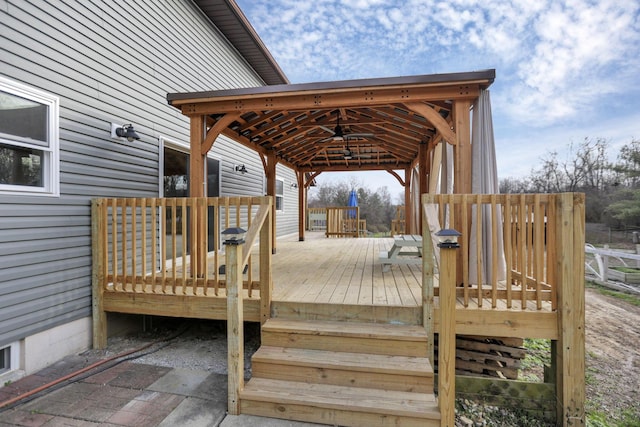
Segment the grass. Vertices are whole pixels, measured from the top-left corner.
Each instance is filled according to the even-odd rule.
[[[611,268],[624,273],[638,273],[640,272],[640,268],[631,267],[621,266],[617,266],[615,267],[611,267]]]
[[[536,372],[544,373],[544,366],[550,365],[551,361],[551,341],[547,339],[534,339],[526,338],[524,341],[524,346],[527,350],[527,353],[521,364],[520,370],[528,372],[521,378],[526,381],[541,382],[545,379],[539,376]]]
[[[587,427],[638,427],[638,422],[637,415],[630,410],[625,410],[615,419],[611,419],[611,415],[604,412],[598,411],[591,412],[586,414],[586,423]]]
[[[635,306],[640,306],[640,297],[635,295],[629,294],[607,288],[590,281],[586,284],[589,288],[596,289],[600,294],[608,296],[622,300],[626,302]]]

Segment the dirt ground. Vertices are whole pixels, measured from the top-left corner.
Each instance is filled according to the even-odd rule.
[[[596,290],[588,288],[586,292],[586,386],[587,410],[606,413],[610,419],[617,418],[625,410],[636,414],[636,419],[640,420],[640,308],[613,297],[603,295]]]

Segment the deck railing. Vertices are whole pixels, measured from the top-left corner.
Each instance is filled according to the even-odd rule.
[[[458,286],[456,294],[466,308],[472,300],[480,307],[487,304],[494,308],[549,309],[556,310],[556,248],[557,194],[501,194],[481,195],[425,195],[423,200],[429,229],[435,231],[444,228],[454,228],[462,233],[460,240],[461,248],[458,257],[456,282]],[[436,252],[436,261],[440,258]]]
[[[223,197],[219,198],[122,198],[98,199],[94,201],[94,225],[98,247],[93,248],[102,254],[97,269],[102,278],[102,290],[157,294],[206,295],[224,296],[226,282],[225,263],[221,246],[221,231],[230,227],[241,227],[248,231],[247,240],[257,237],[263,227],[270,227],[264,218],[270,215],[271,197]],[[250,298],[260,287],[260,268],[267,265],[254,261],[250,250],[246,250],[244,262],[244,286]]]
[[[521,309],[531,313],[545,309],[555,316],[553,325],[555,338],[556,394],[558,405],[558,422],[570,426],[574,420],[584,420],[584,198],[583,194],[566,193],[562,194],[423,195],[423,282],[424,326],[428,333],[433,334],[435,317],[431,307],[435,296],[439,294],[440,313],[437,319],[440,325],[438,369],[439,373],[439,404],[444,425],[452,425],[455,391],[455,342],[457,318],[463,311],[454,310],[456,299],[467,307],[474,301],[480,309],[484,301],[494,309],[500,309],[498,321],[511,323],[510,309]],[[429,240],[434,233],[445,228],[453,228],[462,233],[458,250],[443,249],[439,288],[434,287],[434,263],[440,263],[440,250]],[[534,335],[538,324],[527,328],[521,325],[520,333]],[[433,362],[433,349],[431,345],[428,351]],[[490,336],[493,330],[487,325],[486,332]],[[487,314],[483,309],[478,315]]]
[[[326,207],[326,231],[325,233],[327,237],[358,237],[366,233],[366,220],[360,220],[360,214],[359,207]]]
[[[327,212],[326,208],[307,208],[307,230],[313,231],[326,230],[327,228]]]

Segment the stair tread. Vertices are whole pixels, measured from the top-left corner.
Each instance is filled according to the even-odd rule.
[[[313,384],[290,381],[253,378],[246,385],[240,396],[240,399],[275,403],[283,405],[291,404],[302,405],[357,412],[366,412],[431,419],[441,418],[434,394],[395,391],[352,387],[321,384]]]
[[[383,338],[405,341],[427,341],[427,336],[426,332],[422,326],[412,325],[402,325],[374,323],[345,322],[341,321],[291,320],[275,318],[271,318],[262,326],[263,331],[278,332],[294,332],[298,334],[342,336],[354,336],[366,338]]]
[[[316,368],[330,368],[343,370],[373,372],[428,377],[433,377],[433,372],[428,358],[422,357],[398,356],[344,352],[269,346],[261,346],[252,357],[253,362],[274,363],[299,366],[308,366]]]

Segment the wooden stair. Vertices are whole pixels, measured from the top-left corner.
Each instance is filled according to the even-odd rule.
[[[262,328],[262,346],[252,357],[252,378],[246,385],[240,396],[240,413],[333,425],[362,427],[387,426],[440,426],[440,414],[433,392],[433,372],[426,354],[426,334],[423,327],[382,324],[323,321],[289,320],[275,318],[267,321]]]

